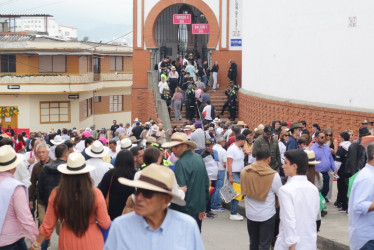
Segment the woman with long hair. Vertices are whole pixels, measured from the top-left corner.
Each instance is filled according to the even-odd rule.
[[[22,134],[20,133],[17,135],[17,139],[15,143],[15,151],[18,153],[25,153],[26,147],[26,141],[25,143],[24,138]]]
[[[121,215],[126,203],[127,198],[135,191],[132,187],[122,185],[118,182],[118,178],[123,177],[129,179],[133,179],[136,172],[134,165],[134,157],[132,153],[128,150],[121,150],[117,155],[116,159],[114,163],[114,168],[106,172],[98,186],[103,194],[110,201],[107,201],[108,208],[108,212],[112,220]]]
[[[183,98],[183,94],[181,89],[178,87],[177,87],[175,92],[172,98],[172,104],[175,116],[174,114],[174,120],[177,121],[182,119],[181,111],[181,107]]]
[[[286,144],[290,137],[290,131],[287,129],[285,129],[281,131],[279,138],[278,144],[280,152],[282,166],[285,162],[284,163],[285,158],[284,154],[286,151]],[[281,167],[280,171],[281,170],[283,172]]]
[[[94,166],[86,165],[84,157],[81,153],[71,153],[68,158],[67,164],[62,164],[57,167],[62,174],[61,182],[52,192],[49,198],[47,211],[43,222],[39,229],[39,234],[36,241],[29,249],[40,249],[40,246],[44,239],[50,239],[58,219],[61,223],[61,228],[58,245],[58,250],[71,249],[103,250],[104,242],[103,236],[99,228],[108,229],[110,225],[110,218],[107,212],[105,200],[100,190],[92,187],[93,183],[89,173],[95,168]]]
[[[313,123],[312,126],[312,133],[311,140],[313,141],[315,140],[315,136],[316,132],[321,131],[321,130],[320,126],[316,123]]]

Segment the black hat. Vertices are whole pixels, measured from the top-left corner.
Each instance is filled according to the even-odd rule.
[[[360,127],[359,130],[359,137],[368,136],[366,135],[371,135],[371,134],[368,129],[367,127],[363,126],[364,127]]]
[[[269,135],[273,134],[274,132],[273,127],[269,125],[266,125],[264,129],[264,132]]]

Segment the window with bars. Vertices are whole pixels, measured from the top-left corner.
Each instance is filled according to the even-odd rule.
[[[1,72],[14,73],[16,72],[16,55],[1,55]]]
[[[58,55],[54,56],[39,56],[39,72],[43,72],[44,73],[48,72],[61,73],[66,72],[66,56],[62,55]]]
[[[110,59],[109,63],[110,65],[110,71],[123,71],[123,57],[121,56],[111,56]]]
[[[112,112],[118,112],[123,110],[123,96],[121,95],[113,95],[115,96],[110,96],[109,111]]]
[[[70,102],[68,101],[64,101],[60,102],[40,102],[40,123],[69,123],[71,119],[69,118],[71,117],[70,110]]]

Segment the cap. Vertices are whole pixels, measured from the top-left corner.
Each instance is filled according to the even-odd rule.
[[[264,129],[264,132],[269,135],[273,134],[274,132],[273,127],[269,125],[266,125]]]

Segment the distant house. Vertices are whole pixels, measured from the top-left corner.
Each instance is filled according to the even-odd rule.
[[[128,47],[87,42],[69,41],[64,41],[32,35],[10,34],[0,36],[0,124],[4,127],[10,125],[15,128],[28,128],[32,131],[46,131],[52,128],[72,127],[83,128],[96,124],[96,128],[107,127],[112,124],[113,119],[120,121],[130,121],[131,117],[132,56],[132,48]]]

